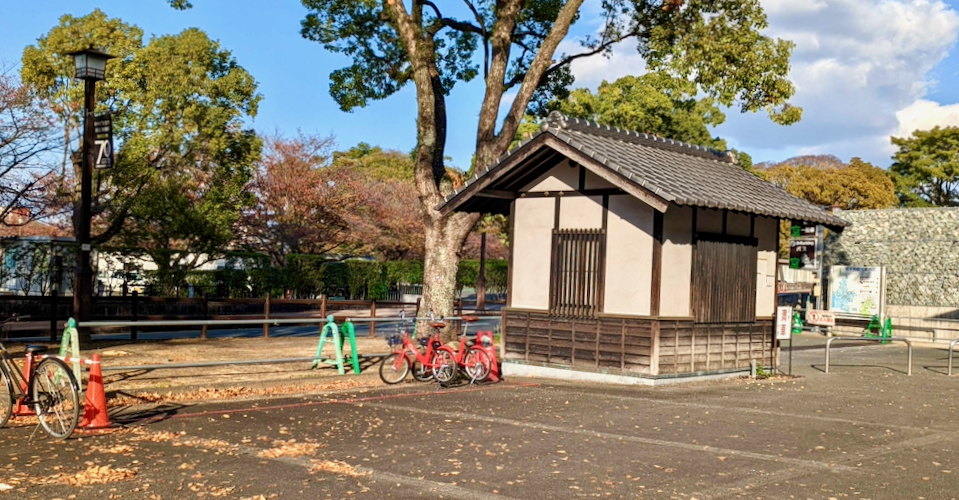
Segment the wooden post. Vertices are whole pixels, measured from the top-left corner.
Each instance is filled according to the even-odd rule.
[[[482,232],[480,235],[481,240],[480,245],[480,251],[479,272],[477,280],[476,295],[476,310],[485,310],[486,306],[486,281],[485,277],[486,263],[486,232]]]
[[[202,320],[209,320],[208,299],[206,293],[202,294],[201,310]],[[201,326],[200,339],[208,339],[208,325],[205,324]]]
[[[419,317],[419,310],[420,312],[422,298],[418,297],[416,301],[416,312],[415,310],[414,318]]]
[[[371,302],[370,317],[375,319],[376,315],[376,299],[374,298]],[[376,326],[376,322],[370,322],[370,331],[369,335],[371,338],[375,336]]]
[[[264,319],[269,321],[270,317],[270,304],[271,298],[268,292],[265,297],[264,306]],[[268,322],[264,322],[263,327],[263,338],[269,337],[270,330],[270,326]]]
[[[321,317],[326,319],[327,313],[326,314],[327,309],[327,298],[326,294],[322,294],[320,298],[320,309]]]
[[[135,322],[138,321],[138,300],[139,294],[137,290],[132,291],[131,308],[131,321]],[[131,340],[137,340],[138,331],[136,326],[131,326]]]
[[[51,310],[49,318],[50,318],[50,342],[55,343],[57,339],[57,324],[58,302],[58,290],[54,289],[51,293],[50,298],[50,304]]]

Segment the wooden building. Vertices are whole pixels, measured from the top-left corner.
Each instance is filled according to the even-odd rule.
[[[765,367],[776,365],[778,353],[773,330],[776,301],[776,270],[780,219],[815,222],[840,231],[847,223],[738,167],[732,154],[571,118],[555,112],[546,119],[541,131],[473,178],[439,207],[442,212],[458,211],[509,214],[511,247],[508,305],[503,312],[504,372],[584,378],[583,373],[620,375],[620,381],[643,384],[679,376],[733,373],[749,368],[752,360]]]

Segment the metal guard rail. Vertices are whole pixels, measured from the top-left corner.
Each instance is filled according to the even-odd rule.
[[[895,341],[907,343],[908,348],[907,353],[908,357],[907,366],[907,375],[911,376],[912,372],[912,367],[913,349],[912,342],[908,339],[900,337],[871,338],[867,337],[861,337],[846,336],[842,337],[832,337],[827,340],[825,348],[825,373],[829,373],[830,357],[830,346],[833,341],[842,340],[869,341]],[[951,368],[951,350],[950,352],[950,370]]]
[[[953,350],[956,344],[959,343],[959,339],[955,339],[949,344],[948,351],[949,351],[948,358],[948,370],[947,375],[950,376],[953,374],[953,360],[954,352]]]
[[[148,326],[216,326],[253,324],[258,325],[270,324],[276,326],[283,324],[312,324],[316,323],[325,324],[326,318],[311,317],[313,318],[290,318],[278,319],[268,318],[229,320],[157,320],[135,321],[90,321],[78,323],[79,327],[107,327]],[[345,317],[344,321],[359,322],[400,322],[405,320],[409,322],[424,321],[429,321],[429,318],[401,317],[387,317],[379,318],[357,317]],[[457,321],[462,320],[462,316],[438,318],[436,319],[442,321]],[[495,318],[497,316],[489,316]]]

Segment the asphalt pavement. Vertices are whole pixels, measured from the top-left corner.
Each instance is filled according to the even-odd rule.
[[[0,485],[11,487],[0,498],[80,498],[168,499],[179,498],[359,498],[550,499],[559,498],[946,499],[959,497],[959,377],[946,377],[944,346],[916,346],[913,376],[905,376],[906,349],[900,345],[848,344],[834,351],[830,373],[822,373],[824,338],[803,336],[793,348],[794,376],[763,380],[739,379],[656,387],[622,387],[533,379],[513,379],[503,383],[438,390],[434,384],[405,383],[395,387],[377,385],[275,397],[258,396],[210,401],[163,401],[124,408],[125,427],[102,435],[85,435],[60,443],[39,434],[29,441],[33,426],[23,421],[0,431]]]

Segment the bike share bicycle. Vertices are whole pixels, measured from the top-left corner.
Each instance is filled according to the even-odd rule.
[[[438,367],[446,365],[451,361],[438,359],[439,349],[442,345],[440,337],[440,328],[434,327],[434,321],[429,324],[434,328],[431,336],[418,338],[419,348],[412,342],[405,311],[401,313],[402,327],[402,337],[399,332],[387,338],[387,342],[394,352],[380,361],[379,374],[384,383],[395,384],[402,382],[412,369],[414,379],[421,382],[425,382],[436,378]],[[441,378],[447,375],[445,371],[439,374]],[[415,337],[415,325],[412,336]]]
[[[79,385],[70,368],[59,358],[43,354],[48,347],[36,345],[27,345],[25,351],[25,360],[22,372],[3,344],[0,342],[0,427],[4,426],[13,415],[15,408],[32,406],[41,426],[52,437],[59,440],[69,437],[79,424],[81,409],[79,394]],[[0,323],[0,329],[11,322],[29,318],[14,315]]]

